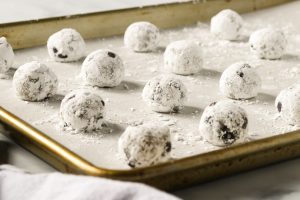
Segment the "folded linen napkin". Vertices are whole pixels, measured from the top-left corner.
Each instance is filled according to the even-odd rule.
[[[111,180],[103,178],[85,176],[75,175],[71,175],[55,172],[56,173],[33,174],[28,173],[9,165],[0,165],[0,200],[141,200],[177,200],[179,199],[166,193],[150,187],[143,184]]]

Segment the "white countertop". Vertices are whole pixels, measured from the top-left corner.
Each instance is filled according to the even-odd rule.
[[[258,199],[283,199],[296,200],[300,199],[300,175],[299,171],[300,163],[300,158],[294,160],[285,162],[245,173],[194,186],[186,189],[175,191],[172,193],[184,199],[201,199],[205,200],[210,199],[214,200],[221,199],[251,200]],[[7,8],[0,11],[0,23],[48,17],[53,16],[67,15],[87,12],[91,12],[108,9],[140,6],[144,3],[140,1],[115,1],[111,2],[95,0],[84,1],[78,1],[72,2],[65,0],[46,0],[42,1],[34,0],[21,1],[13,0],[1,2],[1,7]],[[51,167],[30,153],[15,144],[10,143],[8,153],[8,162],[17,166],[33,172],[50,172],[55,170]],[[154,4],[158,2],[169,2],[172,0],[157,0],[155,1],[143,1],[149,4]],[[300,11],[300,3],[296,4],[299,8],[293,7],[294,11],[290,13]],[[0,140],[8,140],[1,136]]]

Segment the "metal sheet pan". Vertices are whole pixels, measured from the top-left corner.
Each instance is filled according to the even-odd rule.
[[[293,158],[300,155],[299,142],[299,132],[293,132],[267,138],[231,147],[172,161],[159,165],[145,168],[129,170],[124,169],[120,170],[99,167],[71,151],[18,117],[7,111],[5,107],[1,107],[0,112],[0,120],[4,125],[5,129],[10,129],[4,132],[12,137],[20,144],[46,161],[58,169],[65,172],[75,173],[107,177],[115,179],[138,181],[147,183],[163,189],[173,189],[186,186],[193,183],[209,180],[234,173],[251,169],[287,159]],[[15,49],[21,48],[25,48],[44,44],[51,33],[65,27],[73,27],[79,30],[85,38],[91,38],[115,35],[123,33],[124,29],[130,22],[138,20],[149,20],[157,24],[162,28],[166,28],[185,25],[208,19],[212,15],[224,8],[230,7],[241,12],[250,11],[288,1],[206,1],[197,3],[189,2],[172,4],[149,7],[83,15],[49,19],[38,21],[25,22],[0,25],[0,35],[6,36],[12,44]],[[106,23],[101,23],[104,18]],[[173,14],[176,13],[176,21]]]

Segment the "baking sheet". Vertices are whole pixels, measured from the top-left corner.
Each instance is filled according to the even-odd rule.
[[[291,3],[269,9],[243,15],[246,23],[244,40],[239,42],[231,42],[218,40],[209,33],[209,28],[207,24],[199,23],[195,26],[162,31],[161,46],[157,52],[149,53],[135,53],[127,50],[123,45],[122,37],[117,37],[87,41],[87,54],[100,48],[108,48],[119,54],[124,62],[126,70],[125,80],[120,86],[110,89],[92,88],[102,96],[106,103],[107,113],[107,128],[103,129],[102,133],[94,133],[87,135],[60,130],[58,113],[60,101],[67,92],[80,87],[81,80],[79,76],[81,62],[69,63],[57,63],[50,60],[45,46],[36,48],[16,51],[16,58],[15,67],[33,60],[38,60],[47,64],[57,75],[60,82],[58,95],[47,101],[36,103],[22,101],[16,98],[11,87],[11,79],[0,80],[0,102],[2,106],[33,125],[95,165],[112,169],[122,169],[127,167],[117,154],[117,139],[128,125],[136,125],[144,123],[159,122],[170,126],[173,144],[173,158],[180,158],[213,150],[217,148],[203,141],[197,130],[202,112],[206,105],[223,98],[218,89],[218,80],[223,70],[234,62],[244,61],[255,67],[262,78],[262,89],[258,97],[247,101],[235,101],[245,108],[249,116],[249,140],[257,139],[290,131],[298,128],[286,125],[278,115],[273,104],[276,96],[280,90],[298,81],[300,74],[300,49],[296,48],[300,46],[300,22],[296,22],[299,16],[300,1]],[[145,105],[141,98],[141,90],[148,79],[163,72],[163,64],[162,55],[165,47],[169,42],[181,39],[191,39],[201,42],[204,55],[204,69],[200,74],[192,76],[176,76],[184,82],[188,89],[188,99],[185,109],[177,114],[161,114],[153,112]],[[253,30],[271,25],[280,28],[286,33],[289,44],[286,55],[280,60],[274,61],[260,60],[251,55],[246,39]]]

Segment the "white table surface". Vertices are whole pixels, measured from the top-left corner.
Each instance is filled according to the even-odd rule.
[[[245,173],[221,179],[207,183],[172,192],[173,194],[185,199],[201,199],[205,200],[230,199],[242,200],[263,199],[270,199],[275,200],[279,199],[300,200],[300,159],[294,160],[285,162]],[[28,0],[24,1],[12,0],[8,1],[0,0],[2,9],[0,13],[0,23],[48,17],[53,16],[67,15],[79,13],[90,12],[108,9],[113,9],[117,7],[122,8],[133,6],[140,6],[144,4],[154,4],[158,2],[169,2],[172,0],[139,1],[122,0],[115,0],[112,2],[97,0],[81,1],[77,1],[59,0],[45,0],[41,1],[35,0]],[[33,155],[12,142],[9,142],[8,155],[8,163],[32,172],[49,172],[56,170]],[[300,12],[300,4],[296,4],[299,8],[294,8],[293,12]],[[0,141],[8,141],[2,135]]]

